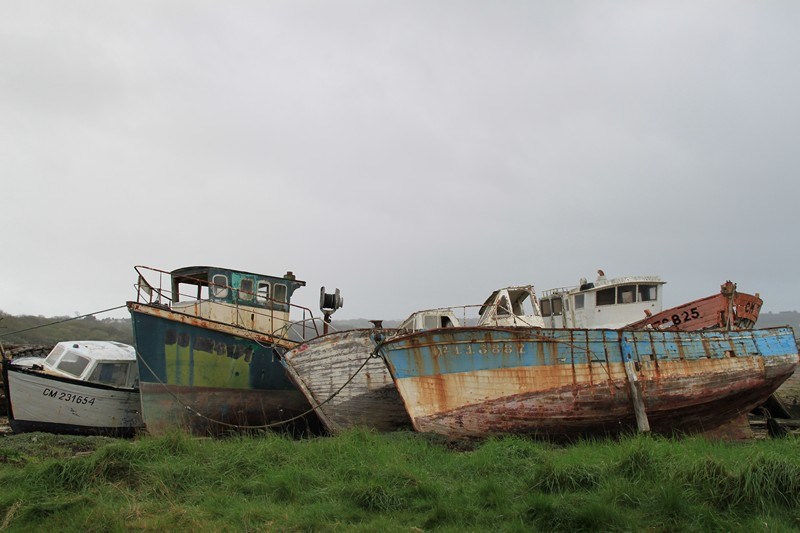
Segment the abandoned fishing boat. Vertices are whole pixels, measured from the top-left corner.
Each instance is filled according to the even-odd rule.
[[[758,293],[754,295],[738,292],[736,284],[729,280],[720,286],[720,292],[716,294],[689,302],[655,314],[651,314],[646,310],[647,317],[627,325],[624,329],[646,329],[677,331],[694,331],[715,328],[738,329],[750,329],[755,326],[763,302]]]
[[[70,434],[131,436],[143,426],[138,387],[138,375],[134,348],[126,344],[101,341],[70,341],[58,343],[46,357],[28,357],[3,361],[3,379],[6,391],[10,427],[16,432],[40,431]]]
[[[388,336],[404,330],[409,332],[432,328],[459,327],[459,320],[450,309],[435,309],[416,312],[402,322],[398,328],[374,328],[349,330],[327,334],[303,343],[283,354],[281,359],[290,377],[315,409],[319,418],[328,432],[335,434],[352,427],[366,427],[381,431],[392,431],[411,427],[411,423],[391,377],[383,360],[373,354],[375,346],[371,339],[376,334]]]
[[[795,369],[799,357],[791,328],[755,330],[680,332],[466,326],[457,328],[431,330],[378,339],[377,348],[387,365],[416,430],[460,438],[479,438],[497,434],[524,434],[554,439],[642,430],[667,434],[713,430],[760,405]]]
[[[138,266],[137,300],[127,304],[131,314],[139,367],[142,410],[148,433],[159,434],[171,428],[179,428],[200,435],[215,435],[228,432],[270,427],[299,431],[316,431],[318,421],[305,397],[291,382],[279,360],[280,353],[295,347],[305,336],[319,336],[311,311],[290,303],[293,292],[306,284],[290,272],[280,277],[223,268],[200,266],[185,267],[169,272]],[[291,322],[290,309],[302,312],[302,318]]]
[[[373,356],[375,346],[371,339],[376,335],[387,336],[443,328],[457,328],[467,323],[498,326],[542,326],[542,321],[532,286],[502,288],[493,292],[483,305],[433,309],[415,312],[394,329],[383,328],[350,330],[328,334],[301,344],[283,355],[282,360],[291,378],[315,408],[320,419],[329,432],[336,433],[354,426],[368,427],[381,431],[389,431],[411,427],[410,420],[384,361]],[[459,309],[458,317],[454,309]]]
[[[629,276],[614,278],[607,278],[602,270],[598,270],[597,279],[592,283],[582,278],[577,286],[550,289],[543,292],[540,301],[541,310],[545,328],[608,328],[612,329],[622,327],[640,319],[648,313],[654,315],[662,311],[662,287],[666,283],[656,276]]]

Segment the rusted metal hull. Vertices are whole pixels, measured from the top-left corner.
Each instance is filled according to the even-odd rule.
[[[729,325],[736,329],[749,329],[755,326],[763,301],[759,296],[735,292],[727,295],[722,293],[689,302],[669,309],[628,325],[624,329],[642,329],[647,328],[664,331],[696,331],[713,328],[723,328]]]
[[[149,305],[129,302],[131,312],[140,378],[142,413],[148,432],[158,434],[171,429],[185,430],[201,436],[271,427],[277,428],[319,427],[319,423],[304,396],[291,382],[279,360],[278,350],[283,346],[292,346],[296,344],[259,333]],[[304,419],[280,425],[305,413]]]
[[[390,431],[411,427],[411,423],[391,376],[382,359],[372,356],[375,346],[370,336],[379,333],[385,336],[394,331],[382,329],[360,329],[329,334],[302,344],[284,354],[282,361],[293,381],[316,409],[318,416],[329,432],[337,433],[345,429],[357,426],[369,427],[381,431]]]
[[[727,332],[677,332],[466,327],[450,330],[435,330],[388,339],[380,348],[416,429],[456,437],[483,437],[496,434],[516,433],[558,439],[633,431],[637,428],[632,390],[639,390],[651,430],[663,434],[706,431],[716,428],[761,404],[794,370],[799,360],[793,334],[789,328]],[[633,373],[625,372],[627,363]]]

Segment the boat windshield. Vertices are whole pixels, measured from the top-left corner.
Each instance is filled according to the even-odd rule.
[[[52,367],[56,367],[55,366],[60,356],[64,353],[65,349],[62,345],[58,344],[60,345],[56,345],[47,357],[45,361]]]
[[[76,377],[80,377],[80,376],[89,364],[90,359],[68,350],[61,359],[56,369]]]
[[[99,362],[96,366],[88,380],[93,382],[120,387],[127,386],[128,375],[131,364],[124,362]]]

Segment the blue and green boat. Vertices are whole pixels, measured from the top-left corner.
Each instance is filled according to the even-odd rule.
[[[296,431],[316,431],[320,424],[304,395],[289,380],[279,359],[281,353],[297,345],[299,339],[317,334],[310,310],[291,304],[292,293],[306,284],[289,272],[281,277],[209,266],[191,266],[168,272],[138,265],[137,300],[128,302],[137,353],[143,419],[149,433],[160,434],[176,428],[200,435],[210,435],[268,428],[286,428]],[[294,320],[289,317],[292,311],[303,315]]]

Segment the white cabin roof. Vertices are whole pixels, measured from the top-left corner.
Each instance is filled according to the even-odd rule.
[[[542,298],[568,293],[573,294],[589,292],[613,286],[637,283],[643,283],[659,285],[667,284],[659,276],[647,275],[640,275],[636,276],[626,276],[614,278],[607,278],[604,276],[599,276],[594,282],[583,282],[578,285],[567,287],[563,287],[545,290],[542,294]]]
[[[68,350],[79,354],[92,360],[117,361],[136,361],[136,353],[134,347],[127,344],[110,341],[64,341],[59,343],[53,348],[53,352],[60,347],[64,351]]]

